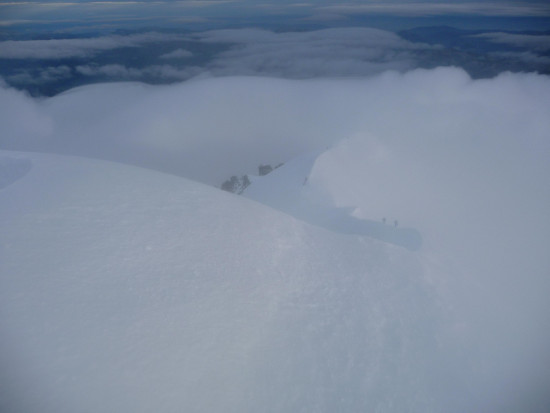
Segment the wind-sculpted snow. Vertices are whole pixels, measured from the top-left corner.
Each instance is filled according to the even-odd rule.
[[[278,209],[306,222],[323,227],[338,233],[363,235],[408,248],[410,250],[418,250],[422,244],[422,237],[418,230],[411,228],[398,228],[398,220],[391,223],[384,218],[382,223],[378,220],[357,218],[352,215],[353,210],[360,205],[344,208],[335,206],[337,202],[332,194],[328,193],[323,182],[316,179],[317,175],[312,176],[312,172],[319,169],[317,159],[323,155],[316,152],[293,160],[275,170],[266,176],[253,178],[253,184],[244,190],[244,196]],[[349,166],[345,162],[337,167],[342,170]],[[351,184],[343,179],[338,185],[345,186]]]
[[[460,387],[468,367],[453,372],[449,365],[457,366],[452,333],[455,323],[438,295],[422,257],[368,238],[335,234],[306,224],[244,198],[172,176],[105,162],[29,154],[34,166],[27,176],[0,193],[0,323],[1,343],[0,398],[4,411],[54,413],[82,411],[107,412],[259,412],[453,411],[457,406],[447,383]]]
[[[397,245],[402,246],[410,250],[415,251],[421,247],[422,243],[422,237],[419,231],[413,228],[399,228],[372,220],[362,219],[356,218],[338,209],[334,209],[325,212],[323,222],[323,226],[336,232],[351,234],[355,234],[367,236]]]

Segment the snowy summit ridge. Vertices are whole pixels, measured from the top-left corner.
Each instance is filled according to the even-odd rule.
[[[342,147],[351,143],[345,140],[336,147],[302,156],[288,162],[264,176],[253,178],[252,183],[242,191],[244,196],[273,207],[311,224],[323,227],[338,233],[363,235],[404,247],[413,251],[418,250],[422,244],[422,237],[417,229],[409,228],[399,228],[397,219],[390,223],[384,218],[376,220],[353,216],[355,210],[369,210],[369,199],[367,195],[365,205],[353,205],[354,197],[341,196],[343,192],[358,193],[368,191],[360,181],[365,173],[364,171],[357,173],[357,169],[368,169],[368,151],[363,151],[361,156],[365,158],[358,160],[349,158],[341,159],[336,163],[331,160]],[[362,149],[352,144],[353,150]],[[334,185],[338,187],[338,191],[333,190]],[[371,199],[377,195],[371,194]]]
[[[249,200],[173,176],[107,162],[58,156],[2,152],[2,174],[11,174],[19,165],[9,159],[32,162],[32,170],[0,191],[0,283],[0,327],[2,336],[0,399],[9,412],[73,412],[82,408],[103,412],[198,411],[256,412],[268,406],[273,411],[401,411],[408,408],[427,412],[435,402],[432,387],[441,373],[433,360],[441,315],[417,255],[367,238],[337,234],[311,226]]]

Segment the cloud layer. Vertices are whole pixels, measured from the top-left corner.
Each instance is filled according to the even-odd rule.
[[[200,68],[194,67],[187,67],[182,69],[169,65],[153,65],[140,68],[129,68],[124,65],[118,64],[111,64],[99,66],[93,65],[80,65],[75,68],[76,72],[85,76],[101,76],[113,79],[126,80],[133,80],[150,79],[166,81],[175,81],[187,79],[197,75],[201,72]]]
[[[86,155],[88,147],[95,147],[94,156],[114,156],[113,148],[124,147],[121,153],[145,146],[174,161],[146,162],[149,166],[181,173],[188,171],[191,177],[214,184],[231,173],[249,172],[256,168],[255,162],[284,161],[302,151],[321,147],[357,133],[372,132],[387,139],[388,135],[403,139],[407,136],[414,142],[446,136],[481,136],[485,130],[515,139],[528,131],[543,140],[548,104],[545,94],[548,77],[532,75],[504,75],[492,80],[472,81],[462,70],[441,69],[434,71],[415,71],[402,75],[392,72],[366,79],[318,80],[299,81],[256,78],[225,78],[197,80],[176,85],[160,87],[131,84],[114,84],[83,87],[46,100],[35,100],[6,87],[1,90],[3,107],[2,146],[14,149],[26,147],[38,137],[22,131],[38,122],[14,122],[10,113],[32,113],[54,126],[55,133],[47,128],[40,133],[42,145],[38,149],[70,152]],[[109,68],[113,73],[129,69],[113,65]],[[196,168],[191,166],[198,154],[201,159]],[[19,111],[10,110],[14,102],[21,106]]]
[[[350,2],[324,6],[320,7],[319,10],[333,13],[346,15],[369,14],[378,14],[404,16],[428,16],[461,15],[502,16],[542,16],[550,14],[550,9],[547,4],[536,2],[513,3],[509,2],[485,2],[465,1],[443,2],[436,1],[428,2],[415,2],[391,1],[389,2],[370,2],[367,4],[359,4]]]
[[[148,43],[166,41],[180,40],[183,37],[179,35],[155,33],[151,32],[149,33],[137,34],[125,36],[120,36],[116,35],[92,38],[62,39],[38,40],[9,40],[0,42],[0,58],[7,59],[58,59],[74,57],[91,57],[102,51],[115,49],[125,47],[138,47]]]
[[[173,59],[188,58],[193,56],[193,53],[189,51],[182,49],[177,49],[173,51],[162,55],[161,54],[160,58],[165,59]]]
[[[474,77],[489,77],[506,70],[548,72],[547,36],[514,34],[499,32],[480,33],[448,29],[442,37],[435,29],[411,31],[402,34],[415,41],[407,40],[393,32],[371,28],[352,27],[292,32],[278,32],[261,29],[238,29],[212,30],[187,34],[172,34],[146,33],[123,36],[116,35],[93,38],[7,41],[0,42],[0,59],[4,59],[5,67],[0,73],[9,84],[47,95],[52,95],[75,85],[86,83],[92,78],[94,82],[105,81],[138,80],[153,83],[166,83],[188,79],[197,76],[233,76],[252,75],[300,79],[320,77],[340,77],[374,75],[389,70],[404,72],[419,67],[433,67],[451,65],[463,67]],[[437,44],[441,37],[448,42],[446,46]]]
[[[311,32],[292,32],[278,33],[258,29],[216,30],[198,34],[194,37],[205,43],[224,43],[236,46],[227,51],[221,53],[209,64],[208,69],[212,74],[258,74],[296,78],[323,76],[356,76],[377,73],[388,69],[405,70],[413,67],[415,61],[414,52],[420,50],[432,50],[434,46],[414,43],[404,40],[394,33],[387,31],[369,28],[341,28],[320,30]]]
[[[495,43],[505,44],[521,48],[524,48],[536,51],[546,51],[550,50],[550,35],[537,35],[519,34],[499,32],[491,32],[489,33],[484,33],[472,36],[475,37],[483,38]]]

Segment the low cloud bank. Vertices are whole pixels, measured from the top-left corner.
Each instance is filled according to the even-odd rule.
[[[152,86],[135,83],[104,84],[84,86],[49,99],[35,99],[4,86],[0,91],[0,103],[3,107],[1,145],[8,149],[26,149],[86,155],[138,164],[187,176],[216,186],[232,174],[253,172],[259,162],[282,162],[307,151],[326,147],[347,137],[370,133],[386,143],[390,141],[428,151],[444,142],[475,154],[478,145],[499,147],[504,142],[519,142],[523,135],[544,144],[548,123],[548,76],[505,74],[490,80],[472,80],[460,69],[438,69],[432,71],[418,70],[403,74],[392,72],[366,79],[337,79],[291,80],[237,77],[195,80],[168,86]],[[112,66],[112,71],[127,70],[123,67]]]
[[[161,55],[160,58],[165,59],[173,59],[188,58],[193,56],[193,53],[187,50],[181,49],[176,49],[171,52]]]
[[[257,29],[215,30],[197,34],[193,37],[205,43],[223,43],[239,45],[217,55],[207,68],[210,72],[217,75],[240,74],[259,74],[295,78],[307,78],[321,76],[331,76],[368,75],[390,69],[397,70],[405,70],[413,68],[415,62],[414,51],[431,50],[438,47],[409,42],[388,31],[369,28],[338,28],[306,32],[290,32],[278,33]]]
[[[197,77],[254,76],[300,79],[331,77],[361,77],[379,74],[389,70],[404,72],[420,67],[430,68],[452,64],[464,68],[474,78],[493,76],[505,70],[548,73],[547,35],[525,35],[495,32],[483,33],[450,30],[444,37],[432,29],[412,31],[401,34],[416,41],[410,41],[390,31],[361,27],[346,27],[300,32],[276,32],[260,29],[236,29],[212,30],[187,34],[146,33],[123,36],[114,35],[94,38],[10,41],[0,42],[0,57],[6,64],[0,74],[10,84],[27,90],[34,94],[53,95],[76,85],[104,81],[140,81],[154,83],[168,83]],[[113,49],[132,48],[141,57],[135,58],[125,50],[115,54]],[[471,46],[479,43],[499,51],[487,52],[483,47]],[[438,45],[439,40],[447,46]]]
[[[164,41],[172,41],[182,39],[182,35],[156,33],[151,32],[147,33],[124,36],[115,35],[92,38],[60,39],[38,40],[9,40],[0,42],[0,58],[7,59],[58,59],[74,57],[91,57],[102,51],[115,49],[125,47],[138,47],[148,43]]]
[[[176,81],[191,78],[202,73],[215,76],[242,75],[255,75],[291,78],[308,78],[324,76],[361,76],[374,74],[389,70],[405,71],[415,68],[418,54],[439,47],[410,42],[389,31],[367,28],[339,28],[302,32],[292,32],[276,33],[268,30],[252,29],[211,30],[190,35],[146,33],[123,36],[116,35],[93,38],[7,41],[0,42],[0,59],[34,59],[49,60],[53,63],[47,68],[40,67],[19,69],[6,74],[6,80],[15,85],[47,83],[80,75],[117,80]],[[150,55],[157,56],[144,65],[137,66],[134,60],[125,60],[124,55],[117,61],[109,55],[107,60],[102,60],[101,53],[124,47],[151,48]],[[151,45],[166,47],[168,43],[174,47],[171,51],[159,54]],[[80,64],[67,67],[66,58],[80,58]],[[191,46],[198,51],[197,55],[183,47]],[[208,52],[209,48],[218,48],[223,45],[224,50]],[[62,68],[64,72],[54,76],[51,72]],[[55,60],[62,61],[56,67]]]
[[[140,68],[133,68],[118,64],[111,64],[99,66],[93,65],[80,65],[75,68],[76,72],[85,76],[105,76],[109,78],[128,80],[140,80],[146,78],[151,78],[156,80],[175,81],[188,79],[201,73],[198,67],[187,67],[182,69],[169,65],[153,65]]]
[[[73,76],[73,70],[68,65],[60,65],[58,66],[51,66],[43,68],[36,72],[25,70],[18,71],[18,73],[10,76],[6,79],[12,84],[17,85],[41,84],[65,80]]]
[[[546,51],[550,50],[550,35],[538,35],[518,34],[499,32],[490,32],[471,36],[474,37],[483,38],[495,43],[499,43],[521,48],[524,48],[536,51]]]
[[[434,1],[414,2],[407,2],[393,1],[391,2],[373,2],[373,4],[359,4],[345,3],[337,5],[329,5],[317,8],[320,11],[330,12],[347,16],[360,15],[371,15],[373,14],[403,16],[432,16],[455,15],[465,16],[469,15],[486,16],[548,16],[550,13],[550,8],[545,4],[533,2],[526,4],[500,2],[438,2]]]

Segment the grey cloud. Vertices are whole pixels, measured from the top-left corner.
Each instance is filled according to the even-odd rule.
[[[33,71],[27,70],[22,70],[15,74],[7,77],[8,81],[13,84],[40,84],[54,82],[72,77],[73,72],[70,66],[62,65],[60,66],[53,66]]]
[[[492,53],[492,55],[503,58],[514,60],[518,60],[529,64],[540,65],[545,65],[550,66],[550,57],[546,56],[540,56],[536,54],[529,51],[522,52],[498,52]]]
[[[179,7],[186,8],[192,8],[199,7],[199,8],[215,6],[232,3],[239,3],[241,0],[192,0],[180,1],[176,0],[172,2]]]
[[[14,85],[25,84],[35,84],[36,82],[37,77],[32,75],[30,71],[26,70],[22,70],[17,73],[13,75],[7,76],[6,75],[6,79],[10,84]]]
[[[183,80],[188,79],[197,75],[202,72],[202,69],[193,66],[191,67],[186,67],[182,69],[169,65],[154,65],[146,67],[142,70],[142,76],[148,76],[160,79],[173,80]]]
[[[171,81],[184,80],[197,75],[201,72],[201,69],[196,67],[186,67],[182,69],[169,65],[153,65],[142,68],[129,68],[123,65],[117,64],[102,65],[104,66],[90,65],[79,65],[74,69],[79,73],[86,76],[104,76],[112,78],[135,80],[147,78],[152,78],[158,80]]]
[[[336,5],[323,6],[318,8],[318,12],[328,12],[346,15],[363,14],[386,14],[402,16],[432,16],[453,14],[466,15],[507,16],[546,16],[550,15],[550,7],[546,4],[530,4],[487,2],[489,3],[477,2],[458,2],[454,3],[446,2],[377,2],[368,4],[344,3]]]
[[[341,28],[304,32],[296,32],[276,33],[258,29],[218,30],[205,32],[195,36],[202,42],[215,43],[226,43],[235,45],[229,50],[221,53],[206,67],[213,75],[230,75],[234,74],[267,75],[297,78],[324,76],[358,76],[378,73],[390,69],[402,71],[412,68],[415,62],[414,51],[435,48],[431,46],[408,42],[392,32],[368,28]]]
[[[165,34],[150,32],[151,33],[138,34],[126,36],[117,36],[119,35],[91,38],[67,39],[35,40],[11,40],[0,42],[0,58],[11,59],[56,59],[72,57],[89,57],[94,55],[100,51],[114,49],[124,47],[137,47],[147,43],[164,41],[177,40],[182,39],[180,35]]]
[[[78,73],[88,76],[105,76],[123,78],[139,78],[141,75],[141,71],[137,69],[127,68],[126,66],[118,64],[110,64],[101,66],[87,65],[80,65],[75,68]]]
[[[160,58],[165,59],[173,59],[188,58],[193,56],[193,53],[189,51],[182,49],[177,49],[173,51],[162,55],[161,54]]]
[[[0,27],[5,27],[17,25],[26,24],[32,23],[34,21],[30,20],[14,19],[12,20],[0,20]]]
[[[550,35],[537,35],[519,34],[500,32],[492,32],[470,36],[486,39],[492,42],[539,51],[545,51],[550,50]]]
[[[41,71],[40,76],[42,80],[48,82],[70,77],[72,75],[72,71],[70,67],[65,65],[54,67],[49,67],[45,70]]]

